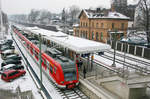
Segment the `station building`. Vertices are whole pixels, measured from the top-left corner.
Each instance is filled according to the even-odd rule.
[[[124,35],[126,35],[128,26],[129,17],[126,16],[122,14],[117,12],[112,9],[112,11],[108,11],[108,10],[102,12],[98,7],[96,10],[85,9],[81,11],[80,16],[79,14],[80,23],[79,25],[75,25],[74,28],[74,34],[75,36],[88,39],[105,43],[109,40],[110,40],[110,33],[115,31],[120,32],[120,37]]]

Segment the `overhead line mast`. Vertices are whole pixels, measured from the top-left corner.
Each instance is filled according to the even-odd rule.
[[[0,1],[0,15],[1,27],[1,32],[0,30],[1,34],[1,39],[4,39],[3,27],[3,23],[2,14],[2,5],[1,0]]]

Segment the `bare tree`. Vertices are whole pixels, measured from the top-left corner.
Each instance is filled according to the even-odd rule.
[[[38,17],[38,21],[39,19],[40,23],[44,24],[48,24],[50,22],[51,18],[51,12],[50,12],[46,10],[42,10],[41,9],[40,14]]]
[[[80,12],[81,11],[79,7],[75,5],[72,5],[69,10],[72,22],[72,24],[76,22],[78,18],[78,16]]]
[[[66,19],[66,13],[65,8],[63,8],[62,13],[62,19],[61,17],[62,21],[63,22],[65,23]]]
[[[139,3],[138,8],[139,6],[139,11],[140,15],[137,16],[141,18],[137,18],[139,19],[141,20],[138,20],[141,26],[143,26],[146,32],[147,36],[147,41],[150,45],[150,17],[149,19],[150,13],[150,0],[140,0]]]
[[[33,8],[28,16],[28,20],[33,23],[34,22],[36,22],[36,20],[40,13],[40,11],[34,9]]]

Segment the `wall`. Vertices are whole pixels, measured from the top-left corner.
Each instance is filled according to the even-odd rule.
[[[104,83],[101,85],[105,87],[103,88],[105,88],[111,92],[121,97],[121,99],[129,99],[129,89],[127,85],[119,81],[113,81],[111,82]]]
[[[85,35],[86,33],[87,37],[87,39],[91,39],[93,40],[102,42],[106,43],[109,36],[108,35],[108,31],[113,30],[112,25],[112,23],[116,24],[114,25],[114,29],[117,29],[119,31],[123,31],[125,36],[127,32],[126,33],[128,25],[128,20],[114,19],[108,19],[96,18],[92,19],[88,18],[84,12],[81,13],[81,14],[80,21],[79,30],[80,34],[79,32],[79,37],[81,37],[86,38],[86,37],[83,36],[84,33]],[[92,39],[92,32],[94,32],[94,38]],[[98,33],[98,41],[96,38],[96,33]],[[122,23],[124,23],[124,27],[122,30]],[[101,32],[103,35],[103,39],[101,39]]]

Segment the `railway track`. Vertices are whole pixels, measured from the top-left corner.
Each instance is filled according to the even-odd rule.
[[[79,88],[76,88],[68,90],[60,90],[60,89],[56,87],[56,89],[63,98],[64,99],[90,99],[80,91]]]
[[[126,55],[126,59],[136,62],[142,64],[149,66],[150,66],[150,62],[147,62],[136,58],[132,57]],[[116,55],[119,57],[123,57],[125,56],[121,54],[116,52]],[[109,50],[110,51],[106,51],[106,53],[113,54],[114,54],[114,52]]]
[[[125,64],[123,65],[129,68],[137,70],[143,72],[147,74],[150,74],[150,70],[149,70],[146,68],[139,66],[138,65],[127,62],[124,63],[124,60],[121,60],[116,58],[115,61],[116,62],[120,64]],[[113,57],[110,56],[105,54],[105,55],[100,56],[107,59],[108,59],[113,61]]]
[[[55,83],[53,83],[49,76],[48,74],[47,76],[47,73],[43,71],[43,73],[44,73],[47,78],[48,76],[48,78],[50,82],[55,88],[56,91],[57,89],[57,92],[61,95],[62,99],[90,99],[77,87],[73,89],[70,89],[62,90],[57,87]],[[27,49],[24,47],[23,42],[19,39],[18,39],[20,43],[21,43],[25,50]],[[39,66],[38,62],[34,60],[35,59],[31,56],[33,55],[30,55],[31,57],[38,66]]]

